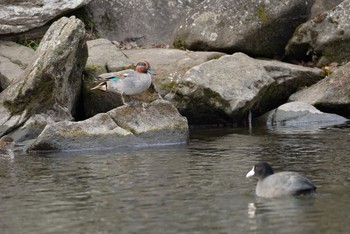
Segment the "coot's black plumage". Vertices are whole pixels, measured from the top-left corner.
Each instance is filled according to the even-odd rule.
[[[273,169],[268,163],[264,162],[260,162],[255,164],[252,170],[247,173],[246,177],[256,176],[258,178],[258,182],[256,188],[256,195],[262,197],[273,197],[289,195],[296,195],[312,193],[316,191],[316,188],[310,180],[304,176],[298,173],[294,172],[280,172],[274,173]]]

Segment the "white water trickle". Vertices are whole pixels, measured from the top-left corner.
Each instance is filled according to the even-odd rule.
[[[252,114],[251,110],[249,110],[248,119],[249,132],[251,133],[252,129]]]

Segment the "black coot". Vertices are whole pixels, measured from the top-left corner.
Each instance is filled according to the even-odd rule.
[[[274,173],[273,169],[268,163],[264,162],[260,162],[255,164],[251,171],[247,173],[246,177],[256,176],[258,178],[258,182],[256,188],[256,195],[262,197],[274,197],[288,195],[292,195],[307,194],[315,192],[316,188],[310,180],[304,176],[298,173],[294,172],[282,172]]]

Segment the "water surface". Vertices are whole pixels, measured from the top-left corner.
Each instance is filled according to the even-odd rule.
[[[189,233],[350,233],[350,167],[349,150],[350,146],[349,125],[338,128],[326,128],[319,130],[283,129],[254,129],[250,132],[246,129],[199,129],[191,131],[191,143],[187,145],[93,152],[56,153],[41,155],[26,155],[17,151],[15,160],[0,159],[0,233]],[[274,167],[275,171],[292,170],[305,174],[317,185],[318,191],[317,195],[271,199],[258,198],[254,194],[256,180],[244,178],[246,174],[257,160],[269,161]]]

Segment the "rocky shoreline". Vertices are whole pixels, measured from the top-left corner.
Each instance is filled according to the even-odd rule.
[[[189,141],[189,125],[224,125],[233,126],[245,123],[249,115],[258,123],[290,126],[297,123],[330,125],[345,123],[350,115],[350,52],[347,45],[350,39],[350,21],[348,17],[350,0],[344,0],[328,11],[324,10],[312,17],[312,7],[321,5],[322,1],[294,1],[292,5],[273,1],[260,6],[252,1],[240,1],[233,7],[226,1],[217,0],[217,4],[210,5],[205,1],[186,3],[187,12],[180,12],[177,7],[173,12],[174,16],[170,21],[172,30],[166,34],[166,42],[173,47],[150,48],[150,42],[161,43],[153,37],[148,37],[145,31],[138,30],[144,39],[133,41],[140,44],[134,49],[121,49],[105,32],[105,38],[87,39],[86,23],[74,16],[61,17],[50,24],[36,51],[8,40],[9,28],[5,29],[1,20],[0,31],[0,135],[10,134],[17,142],[24,142],[26,151],[77,150],[171,144],[182,144]],[[91,90],[98,74],[132,69],[136,62],[143,59],[148,60],[157,74],[153,79],[153,86],[141,96],[135,98],[138,102],[129,106],[123,105],[118,94]],[[96,1],[73,1],[78,7],[85,6],[93,14],[92,8]],[[128,33],[121,30],[117,40],[123,35],[126,41]],[[103,35],[105,25],[98,27]],[[149,103],[145,110],[140,103]],[[93,18],[100,14],[97,7]],[[40,26],[47,25],[44,19]],[[164,19],[162,14],[155,18]],[[123,1],[114,1],[117,5]]]

